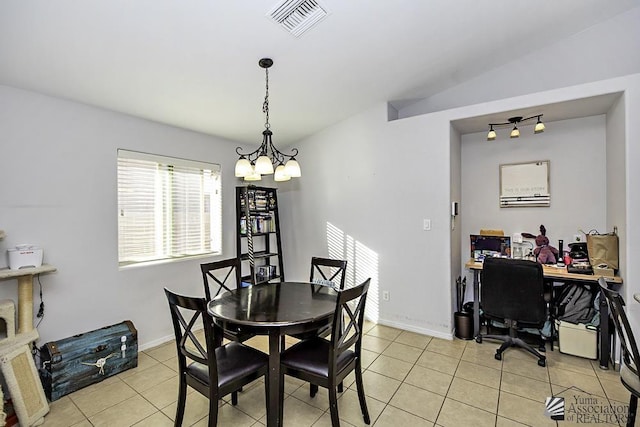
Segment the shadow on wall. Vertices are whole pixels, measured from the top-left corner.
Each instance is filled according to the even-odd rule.
[[[379,316],[378,253],[371,249],[329,222],[327,222],[326,232],[329,257],[331,258],[347,260],[347,267],[345,284],[345,288],[349,288],[364,282],[367,278],[371,278],[368,295],[365,313],[366,318],[372,322],[377,323]]]

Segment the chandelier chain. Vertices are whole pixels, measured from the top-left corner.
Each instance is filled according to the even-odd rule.
[[[269,116],[269,75],[268,68],[265,68],[265,97],[262,110],[265,115],[265,129],[270,129]]]

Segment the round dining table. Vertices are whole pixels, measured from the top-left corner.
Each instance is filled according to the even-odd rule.
[[[283,335],[299,333],[318,329],[332,323],[338,295],[338,291],[330,286],[301,282],[280,282],[263,284],[239,288],[219,295],[209,302],[208,311],[217,326],[224,329],[269,336],[269,350],[267,400],[267,427],[282,426],[283,404],[280,400],[280,389],[285,386],[280,380],[280,342]]]

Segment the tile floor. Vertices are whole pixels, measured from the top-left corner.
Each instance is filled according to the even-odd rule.
[[[625,411],[629,396],[615,371],[598,369],[597,362],[562,354],[557,351],[547,351],[547,367],[538,367],[536,358],[521,350],[508,349],[500,362],[492,357],[499,344],[486,340],[480,345],[474,341],[444,340],[388,327],[367,323],[363,340],[363,371],[365,392],[373,426],[415,427],[424,426],[539,426],[556,425],[560,427],[585,424],[618,425],[614,417],[601,415],[599,419],[593,413],[611,413],[611,407]],[[176,408],[177,386],[175,344],[171,342],[139,353],[139,366],[57,400],[51,404],[51,411],[45,418],[44,426],[123,426],[172,426]],[[284,425],[293,427],[310,426],[330,426],[327,392],[322,387],[314,399],[309,398],[308,385],[287,376],[285,388]],[[219,426],[261,426],[265,424],[264,386],[260,380],[239,393],[239,404],[234,408],[227,399],[220,403]],[[345,391],[339,397],[339,412],[342,426],[364,426],[358,402],[353,375],[345,383]],[[184,426],[207,426],[207,399],[189,389]],[[544,415],[544,400],[553,394],[565,397],[565,421],[554,421]],[[266,337],[255,337],[248,343],[264,351],[268,348]]]

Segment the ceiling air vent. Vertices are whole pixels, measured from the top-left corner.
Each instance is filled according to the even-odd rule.
[[[317,0],[285,0],[274,7],[268,14],[274,21],[296,37],[300,36],[327,16],[327,12],[325,8],[319,4]]]

